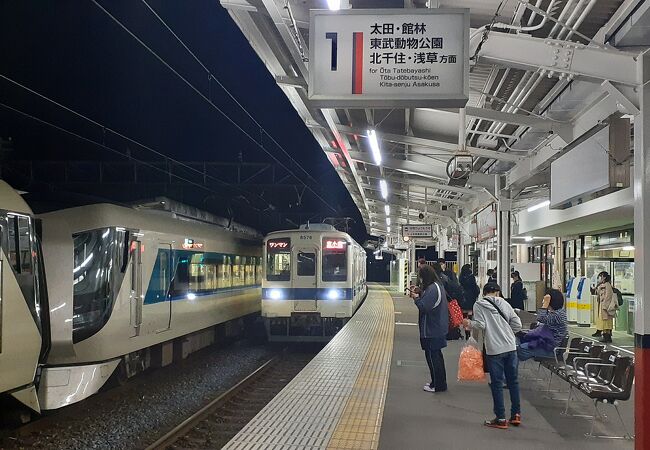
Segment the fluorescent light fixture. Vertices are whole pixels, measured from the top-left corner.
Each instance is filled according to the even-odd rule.
[[[525,236],[524,238],[526,242],[531,242],[533,239],[533,237],[531,236]]]
[[[389,226],[387,226],[387,233],[390,233],[391,231],[391,227]]]
[[[382,197],[386,200],[388,197],[388,189],[386,181],[382,179],[381,181],[380,179],[380,189]]]
[[[390,207],[387,203],[385,206],[385,213],[387,216],[390,215]]]
[[[536,210],[547,206],[550,205],[550,201],[548,200],[545,201],[540,203],[532,206],[527,209],[528,212],[531,212]]]
[[[391,221],[390,217],[387,217],[386,220],[386,225],[391,225]]]
[[[382,159],[378,142],[375,130],[368,130],[367,133],[374,161],[377,166],[381,165]]]
[[[341,4],[340,0],[327,0],[328,8],[331,10],[336,11],[340,9]]]

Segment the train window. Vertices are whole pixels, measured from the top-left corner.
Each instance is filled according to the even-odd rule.
[[[20,254],[20,273],[32,273],[32,243],[30,231],[30,222],[28,217],[18,216],[18,239]]]
[[[234,256],[232,266],[232,287],[240,287],[242,283],[241,281],[242,277],[241,270],[241,257],[237,256]]]
[[[322,280],[332,282],[347,280],[347,242],[341,239],[325,238],[323,239],[322,256]]]
[[[221,261],[218,266],[218,279],[219,277],[218,286],[220,288],[227,288],[231,287],[231,271],[230,258],[224,255]]]
[[[17,217],[9,215],[7,219],[9,260],[9,262],[13,268],[16,273],[20,273],[19,254],[19,246],[17,238],[18,234],[19,236],[17,225]]]
[[[124,276],[122,272],[110,269],[116,267],[122,252],[124,241],[127,237],[125,231],[118,231],[114,228],[105,228],[73,234],[73,342],[77,343],[93,335],[103,327],[110,317],[117,292]]]
[[[268,239],[267,245],[266,277],[268,281],[290,281],[291,266],[290,239],[286,238],[282,238],[280,239]]]
[[[189,256],[180,256],[178,259],[175,270],[169,293],[172,298],[177,298],[186,295],[190,290],[189,260]]]
[[[262,269],[261,258],[257,257],[259,258],[256,258],[256,285],[260,285],[262,280],[263,274]]]
[[[297,276],[315,276],[316,264],[316,253],[298,252],[297,257]]]

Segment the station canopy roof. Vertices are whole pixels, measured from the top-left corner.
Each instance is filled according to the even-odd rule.
[[[568,149],[571,143],[612,114],[635,113],[625,94],[637,83],[634,56],[639,46],[650,44],[647,34],[648,6],[638,1],[610,0],[478,0],[428,1],[352,0],[351,8],[470,8],[470,56],[476,56],[470,65],[469,98],[466,107],[465,147],[473,157],[473,173],[465,180],[449,180],[446,165],[459,149],[460,113],[458,109],[402,108],[331,109],[315,107],[308,98],[307,89],[309,67],[308,54],[310,9],[328,9],[327,0],[220,0],[233,18],[327,155],[361,212],[367,231],[374,235],[395,234],[400,223],[424,221],[443,224],[470,215],[491,202],[495,194],[495,178],[502,187],[511,188],[514,209],[548,197],[550,161]],[[374,164],[367,134],[371,129],[376,131],[383,155],[381,168]],[[556,64],[548,47],[564,50],[571,60],[566,65]],[[387,183],[388,199],[382,197],[380,180]],[[387,217],[391,218],[391,231],[387,233]],[[391,206],[387,216],[386,203]]]

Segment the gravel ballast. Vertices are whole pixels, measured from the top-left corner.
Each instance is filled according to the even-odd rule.
[[[82,449],[99,448],[124,449],[143,448],[211,400],[232,386],[277,353],[277,349],[267,345],[256,345],[240,341],[223,348],[213,347],[202,350],[183,361],[164,368],[151,370],[131,379],[123,386],[101,393],[50,418],[46,427],[28,436],[8,437],[0,442],[0,448],[50,448]]]

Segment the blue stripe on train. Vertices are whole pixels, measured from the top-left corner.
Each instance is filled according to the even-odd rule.
[[[334,299],[339,300],[353,300],[353,288],[278,288],[262,288],[262,299],[267,300],[330,300]],[[330,295],[334,291],[338,291],[338,297],[334,298]]]

